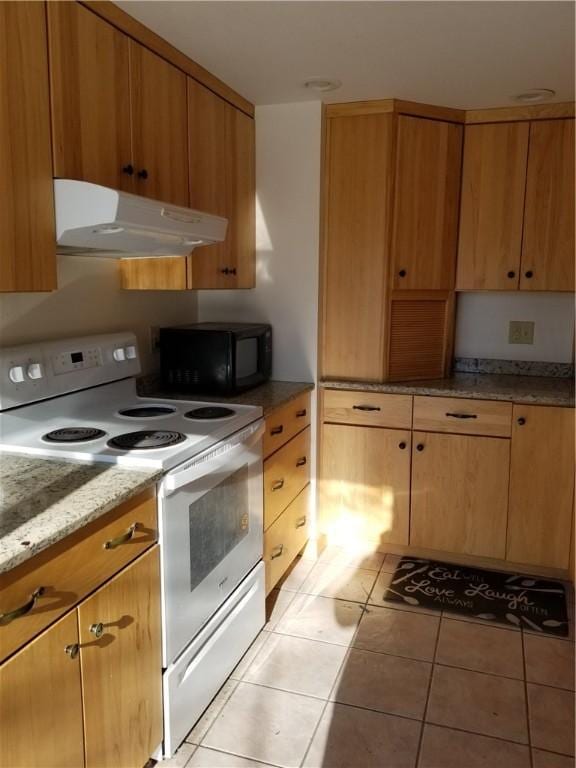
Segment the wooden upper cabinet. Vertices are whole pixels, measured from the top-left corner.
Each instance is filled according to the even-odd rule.
[[[131,138],[129,56],[129,42],[127,37],[87,9],[75,2],[51,2],[46,4],[48,17],[50,61],[54,173],[56,177],[78,179],[128,191],[134,191],[134,176],[129,173],[133,162]]]
[[[457,244],[462,138],[462,126],[455,124],[400,115],[398,121],[392,255],[395,287],[411,289],[450,289],[454,287]]]
[[[133,152],[135,168],[135,187],[137,194],[177,205],[189,206],[188,188],[187,114],[186,103],[186,76],[174,66],[134,41],[129,41],[130,62]]]
[[[563,291],[574,290],[574,212],[575,208],[574,185],[574,119],[532,122],[530,126],[530,132],[522,256],[522,271],[520,287],[525,290],[536,290]]]
[[[326,377],[365,380],[382,380],[385,368],[384,326],[386,311],[385,295],[390,234],[395,116],[390,114],[371,114],[357,116],[335,117],[327,119],[324,191],[324,234],[322,357],[322,375]]]
[[[466,126],[465,130],[460,219],[460,228],[456,288],[460,290],[514,290],[518,288],[520,270],[529,127],[529,123],[500,123]]]
[[[0,220],[0,291],[48,291],[56,288],[56,257],[49,98],[48,51],[44,4],[39,2],[1,2],[0,7],[0,199],[3,205]]]
[[[188,77],[188,121],[190,207],[228,218],[228,227],[225,242],[198,249],[190,257],[190,288],[252,288],[255,283],[255,121],[194,80]]]
[[[514,405],[513,417],[508,538],[506,558],[513,562],[567,569],[569,564],[574,492],[574,408]]]

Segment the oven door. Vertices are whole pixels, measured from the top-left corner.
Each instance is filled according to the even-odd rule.
[[[159,497],[163,630],[163,667],[173,662],[261,558],[263,549],[262,419],[237,433],[204,454],[167,473],[160,486]]]

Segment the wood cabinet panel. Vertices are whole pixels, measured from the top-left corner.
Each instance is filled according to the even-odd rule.
[[[396,177],[392,248],[394,287],[410,289],[452,289],[454,285],[456,261],[460,180],[463,128],[456,124],[399,115],[396,156]]]
[[[498,437],[510,437],[511,432],[512,404],[508,403],[467,399],[424,396],[415,396],[414,402],[413,427],[417,430]]]
[[[360,542],[408,544],[410,477],[410,455],[411,435],[409,431],[333,424],[324,424],[322,428],[322,446],[320,492],[320,529],[331,542],[348,545]]]
[[[78,179],[128,191],[134,190],[134,177],[122,170],[134,163],[131,142],[129,56],[129,42],[127,37],[77,2],[47,2],[49,33],[54,172],[55,177]]]
[[[567,408],[515,405],[513,415],[510,491],[510,505],[506,559],[516,562],[566,569],[569,564],[574,488],[574,410]]]
[[[390,235],[395,117],[389,114],[373,114],[359,116],[330,118],[327,122],[324,195],[323,314],[321,353],[322,376],[327,377],[366,380],[382,380],[385,367],[385,347],[383,335],[386,310],[385,294]]]
[[[141,768],[162,740],[160,583],[158,547],[154,547],[79,606],[78,613],[85,727],[85,742],[86,768]],[[103,634],[98,638],[89,628],[103,623]]]
[[[575,231],[574,157],[574,119],[531,122],[524,218],[524,235],[522,249],[522,274],[520,280],[520,288],[524,290],[574,291]]]
[[[134,41],[130,41],[129,51],[131,82],[131,100],[133,155],[135,160],[135,187],[138,194],[158,200],[187,207],[189,202],[188,187],[187,108],[186,77],[181,71]],[[140,176],[146,171],[146,179]]]
[[[71,612],[0,667],[0,742],[2,746],[2,764],[11,768],[82,768],[84,764],[84,753],[81,682],[79,656],[73,658],[64,651],[67,646],[78,643],[78,629],[76,612]]]
[[[417,547],[496,558],[505,558],[510,456],[510,441],[496,438],[463,436],[414,432],[412,451],[412,482],[410,544]]]
[[[387,394],[374,392],[338,390],[324,389],[322,395],[322,420],[326,422],[364,426],[373,426],[406,429],[410,429],[412,422],[412,396]]]
[[[265,459],[305,428],[310,425],[311,417],[311,393],[306,392],[266,416],[266,427],[263,439],[263,458]]]
[[[44,4],[39,2],[1,2],[0,7],[0,199],[3,205],[0,220],[0,291],[49,291],[56,288],[56,261],[54,205],[51,148],[47,36]]]
[[[270,592],[280,579],[294,559],[306,544],[309,536],[311,492],[309,483],[280,516],[267,530],[264,535],[264,551],[263,558],[266,568],[266,595]]]
[[[187,262],[189,257],[177,257],[119,259],[120,284],[122,289],[141,290],[185,290],[188,285],[187,278],[188,266]]]
[[[465,128],[458,257],[456,287],[460,290],[516,290],[519,284],[529,128],[529,123],[502,123],[482,125],[470,125]]]
[[[203,86],[188,78],[188,123],[190,195],[190,207],[228,218],[228,228],[225,242],[198,249],[191,255],[190,288],[252,288],[255,283],[255,135],[254,120],[232,106]]]
[[[310,428],[308,427],[285,445],[264,462],[264,529],[266,530],[308,483],[310,479]]]

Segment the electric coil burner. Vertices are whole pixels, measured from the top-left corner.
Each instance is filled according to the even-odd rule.
[[[106,432],[100,429],[87,427],[65,427],[50,432],[44,435],[42,439],[49,442],[58,443],[67,443],[84,442],[98,439],[106,435]]]
[[[227,418],[235,415],[235,411],[229,408],[220,406],[207,406],[193,409],[183,414],[186,418],[202,420],[211,420]]]
[[[161,431],[147,430],[149,431],[138,431],[119,435],[109,440],[107,444],[110,447],[125,450],[147,450],[163,448],[175,445],[185,440],[186,436],[179,432],[165,430]]]
[[[168,406],[149,405],[151,406],[134,407],[125,409],[119,411],[119,415],[134,418],[151,418],[163,415],[169,415],[175,412],[176,409]]]

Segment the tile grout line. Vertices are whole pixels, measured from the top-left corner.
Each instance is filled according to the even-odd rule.
[[[530,716],[528,694],[527,671],[524,637],[524,633],[522,630],[521,635],[522,663],[523,663],[523,674],[524,678],[523,682],[525,701],[525,711],[527,734],[529,753],[530,768],[534,767],[532,748],[531,728],[530,723]]]
[[[419,763],[420,759],[424,732],[430,697],[438,647],[442,622],[442,617],[443,611],[440,612],[433,653],[427,692],[424,709],[422,715],[421,727],[416,756],[415,765],[417,767]]]

